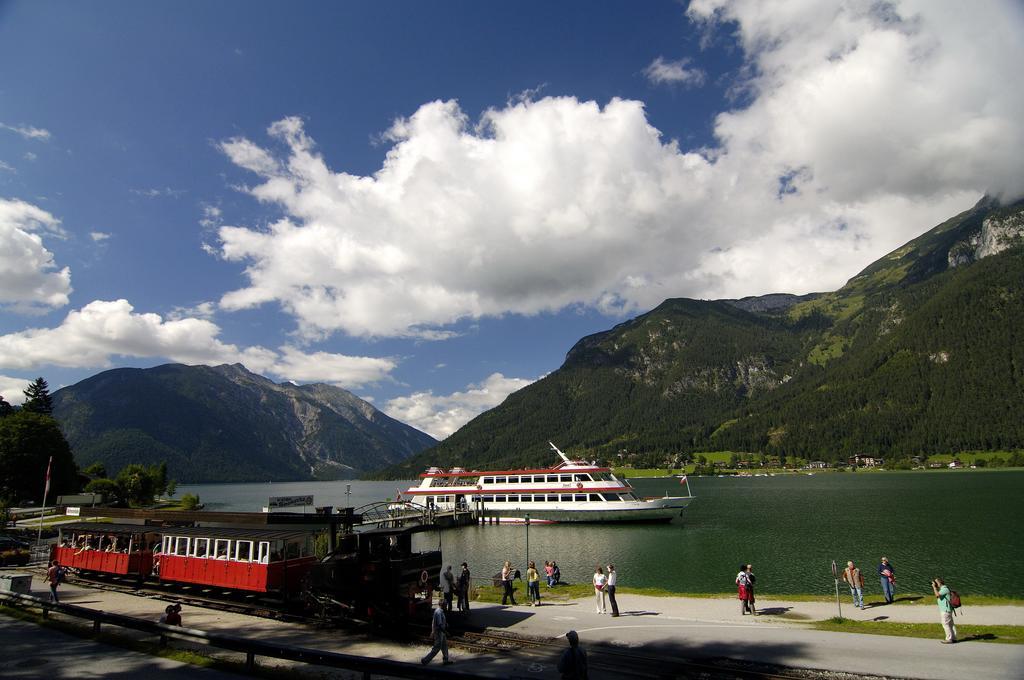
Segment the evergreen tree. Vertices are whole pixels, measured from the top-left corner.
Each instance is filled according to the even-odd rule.
[[[42,499],[46,472],[51,456],[53,460],[51,472],[50,499],[54,499],[58,495],[77,491],[77,469],[69,446],[56,421],[47,416],[22,410],[0,420],[0,477],[0,498],[16,503]]]
[[[2,395],[0,395],[0,418],[4,417],[13,413],[14,413],[13,406],[4,399]]]
[[[39,377],[24,390],[25,400],[23,407],[25,411],[37,413],[44,415],[52,415],[53,409],[53,403],[46,380],[42,377]]]

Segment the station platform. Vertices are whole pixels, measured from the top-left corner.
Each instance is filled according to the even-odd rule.
[[[899,604],[856,610],[844,606],[843,614],[854,619],[934,623],[935,639],[927,639],[826,632],[809,629],[805,623],[835,615],[835,603],[775,601],[763,596],[759,603],[763,616],[741,616],[736,599],[647,597],[620,594],[620,618],[596,613],[592,598],[543,602],[541,607],[473,603],[468,615],[453,613],[450,618],[455,637],[462,631],[491,631],[549,642],[548,647],[479,652],[452,647],[453,670],[494,678],[558,679],[557,664],[567,630],[574,629],[593,659],[600,660],[603,650],[638,655],[635,670],[604,670],[596,663],[590,678],[674,677],[674,673],[651,674],[651,661],[733,659],[737,662],[895,678],[1006,680],[1019,678],[1024,664],[1024,645],[998,644],[974,641],[942,646],[936,606]],[[285,622],[215,609],[187,605],[182,613],[185,626],[324,650],[417,663],[429,647],[424,641],[395,642],[347,630]],[[96,589],[80,583],[65,583],[59,591],[63,602],[156,621],[168,601],[157,594],[148,596]],[[967,607],[957,623],[1024,625],[1024,607]],[[313,677],[346,677],[343,672],[309,668]],[[33,594],[44,598],[48,592],[41,578],[33,579]],[[294,668],[290,662],[261,659],[260,664]]]

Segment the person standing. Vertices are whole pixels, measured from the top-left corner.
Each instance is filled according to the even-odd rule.
[[[895,578],[895,572],[894,568],[889,562],[887,557],[882,557],[878,570],[882,591],[887,604],[892,604],[894,600]]]
[[[953,608],[951,604],[951,591],[944,583],[943,578],[935,578],[931,583],[940,613],[940,620],[946,637],[941,642],[944,644],[952,644],[956,642],[957,631],[953,621]]]
[[[447,665],[452,663],[449,657],[449,652],[447,644],[447,621],[442,604],[440,601],[434,611],[431,626],[431,635],[434,642],[433,646],[430,652],[420,660],[424,666],[429,663],[439,651],[442,653],[443,660],[443,664]]]
[[[549,561],[545,561],[544,569],[546,577],[548,587],[550,588],[554,586],[554,577],[553,579],[554,569],[553,562]]]
[[[596,603],[596,613],[603,614],[607,613],[606,608],[606,595],[605,588],[607,583],[607,579],[601,566],[597,566],[593,578],[593,583],[595,591]]]
[[[471,579],[470,571],[466,562],[461,563],[461,571],[457,581],[458,603],[458,610],[464,612],[469,612],[469,602]]]
[[[854,606],[863,610],[864,609],[863,600],[863,586],[864,582],[862,572],[855,566],[853,561],[848,561],[847,566],[843,573],[842,579],[849,585]]]
[[[735,581],[738,591],[738,598],[741,604],[741,615],[747,615],[747,589],[749,583],[745,564],[741,564],[737,575]]]
[[[751,564],[746,564],[745,571],[747,578],[747,584],[745,606],[746,610],[753,616],[757,615],[755,607],[755,586],[756,578],[753,573]]]
[[[607,567],[607,581],[606,590],[608,595],[608,599],[611,606],[612,612],[611,616],[615,617],[619,616],[616,597],[617,573],[613,564],[609,564]]]
[[[503,590],[502,605],[506,605],[509,600],[514,607],[517,604],[514,598],[513,583],[513,577],[514,573],[510,561],[506,560],[501,571],[501,579]]]
[[[47,580],[49,584],[50,592],[50,602],[59,603],[59,599],[57,593],[57,589],[59,585],[64,579],[64,570],[57,560],[53,560],[50,566],[47,570]]]
[[[553,559],[551,563],[552,569],[552,579],[553,581],[552,586],[556,585],[560,582],[561,574],[560,569],[557,564]]]
[[[455,579],[451,565],[448,565],[441,577],[441,589],[443,597],[443,606],[446,612],[450,613],[452,609],[453,596],[455,588]]]
[[[588,680],[588,665],[585,651],[580,647],[578,634],[573,629],[565,633],[570,647],[563,652],[558,665],[558,670],[561,674],[562,680]]]
[[[539,574],[536,568],[534,560],[528,563],[527,576],[528,594],[531,602],[531,606],[540,606]]]

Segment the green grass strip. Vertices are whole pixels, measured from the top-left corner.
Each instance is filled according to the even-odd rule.
[[[810,625],[813,629],[834,632],[841,632],[934,639],[941,640],[944,635],[941,625],[937,621],[933,623],[908,623],[881,621],[860,621],[836,617],[827,620],[815,622]],[[976,625],[956,625],[959,642],[991,642],[1009,644],[1024,644],[1024,626],[1000,625]]]

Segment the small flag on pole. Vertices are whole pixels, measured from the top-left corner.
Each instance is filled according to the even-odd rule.
[[[44,503],[49,491],[50,486],[52,463],[53,458],[54,457],[50,456],[47,469],[45,478],[44,495]]]
[[[400,489],[396,488],[396,500],[401,500],[402,493]]]
[[[683,485],[687,483],[687,476],[685,475],[683,475],[680,480],[680,485]]]

